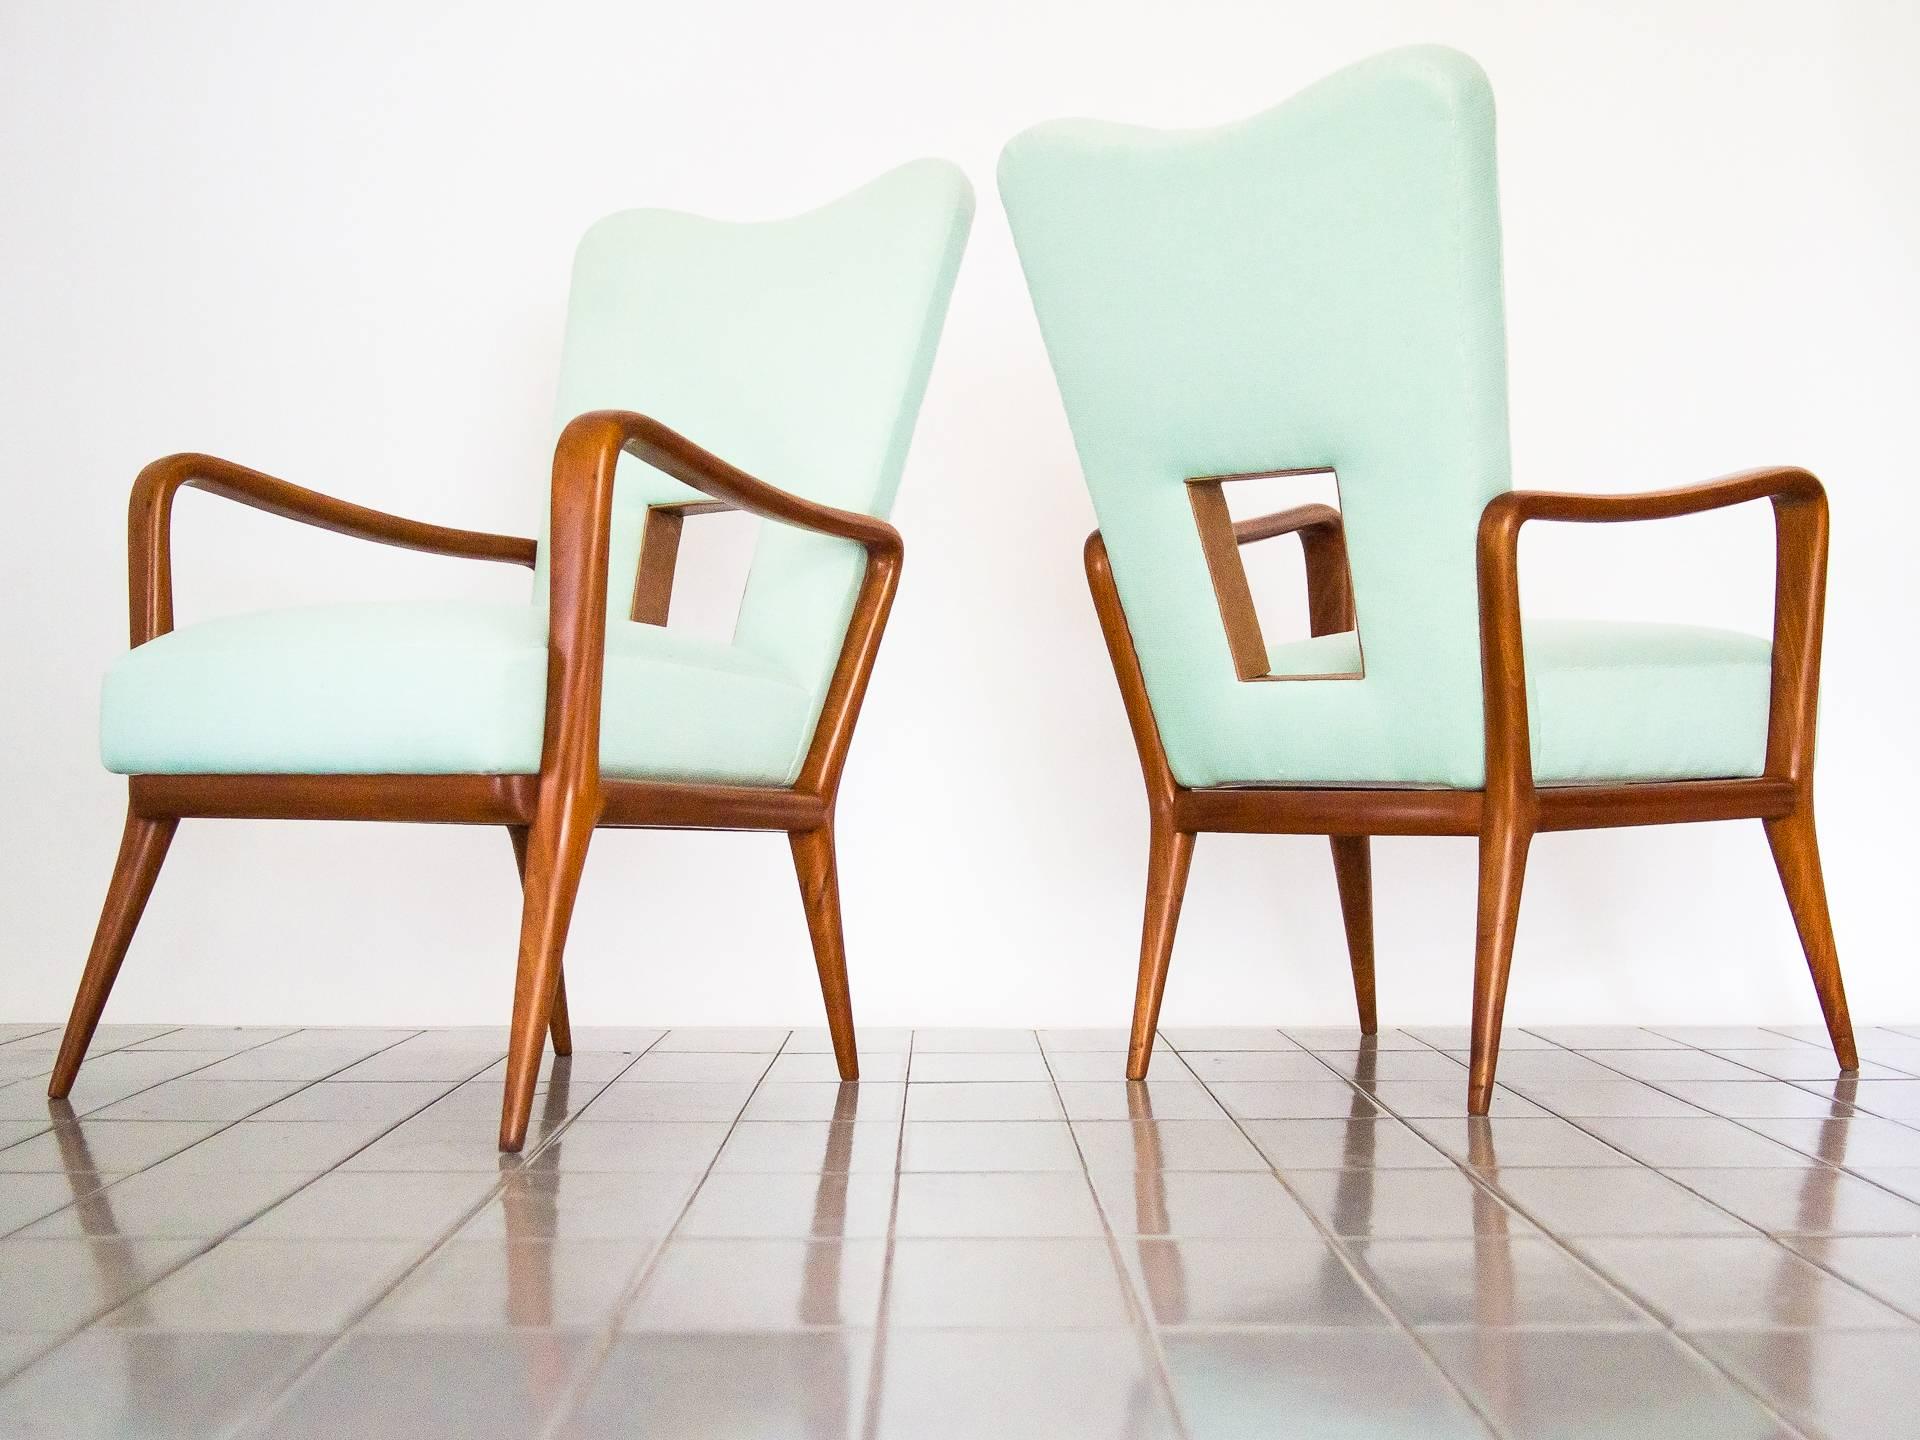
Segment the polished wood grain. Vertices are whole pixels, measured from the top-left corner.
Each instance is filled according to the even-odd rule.
[[[643,414],[600,410],[576,418],[562,433],[554,457],[549,580],[549,661],[541,765],[533,775],[140,775],[129,777],[129,824],[49,1093],[65,1095],[88,1045],[175,828],[181,818],[285,818],[499,825],[509,829],[523,876],[523,906],[500,1133],[501,1148],[516,1151],[524,1142],[546,1037],[564,1055],[572,1043],[562,964],[565,941],[591,836],[599,827],[758,830],[789,833],[842,1076],[858,1078],[832,837],[838,785],[898,583],[903,547],[897,530],[871,515],[820,505],[748,475]],[[631,613],[646,624],[667,620],[682,523],[686,517],[731,508],[861,546],[866,566],[812,739],[792,787],[737,786],[602,777],[598,757],[615,468],[622,454],[632,455],[708,497],[653,507],[645,523]],[[534,565],[534,541],[429,525],[355,506],[212,457],[181,454],[149,465],[135,483],[129,521],[130,634],[137,645],[173,628],[170,546],[173,496],[193,487],[351,537],[459,557]]]
[[[1697,486],[1639,494],[1595,495],[1516,491],[1494,498],[1483,513],[1476,542],[1487,771],[1479,790],[1253,786],[1190,788],[1178,783],[1168,762],[1105,546],[1096,530],[1084,551],[1089,584],[1140,759],[1148,799],[1150,834],[1148,900],[1128,1066],[1129,1078],[1143,1078],[1149,1063],[1193,836],[1201,832],[1326,834],[1332,842],[1362,1030],[1374,1025],[1370,856],[1365,848],[1371,835],[1475,835],[1481,851],[1467,1111],[1483,1116],[1491,1103],[1526,862],[1535,835],[1562,830],[1750,819],[1763,821],[1840,1067],[1851,1072],[1858,1064],[1819,858],[1813,815],[1812,774],[1828,541],[1828,507],[1822,486],[1804,469],[1782,468],[1747,472]],[[1776,529],[1775,612],[1765,772],[1759,777],[1537,787],[1533,777],[1518,580],[1518,535],[1528,521],[1609,523],[1673,518],[1761,500],[1772,503]],[[1221,476],[1188,483],[1239,678],[1252,662],[1251,599],[1241,608],[1245,572],[1226,563],[1230,545],[1296,533],[1308,544],[1309,601],[1315,635],[1354,628],[1355,611],[1337,511],[1314,505],[1235,523],[1227,520],[1220,482],[1243,477]],[[1187,836],[1184,856],[1175,857],[1173,836]]]

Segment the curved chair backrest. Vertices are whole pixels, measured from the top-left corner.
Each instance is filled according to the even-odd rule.
[[[893,501],[970,221],[973,195],[963,174],[947,161],[923,160],[906,164],[818,210],[774,222],[732,223],[661,210],[632,210],[601,219],[583,237],[575,262],[559,389],[557,430],[576,414],[605,407],[643,412],[756,478],[814,501],[885,517]],[[761,527],[736,628],[736,645],[778,663],[822,697],[840,649],[864,564],[862,549],[849,542],[769,523]],[[617,475],[608,591],[610,618],[627,619],[647,507],[704,498],[631,457],[622,457]],[[542,544],[539,594],[546,595]]]
[[[1425,47],[1390,52],[1342,71],[1265,114],[1215,129],[1169,133],[1080,120],[1046,123],[1012,140],[1000,163],[1003,195],[1172,769],[1184,785],[1355,779],[1315,770],[1315,734],[1339,726],[1349,756],[1357,744],[1378,783],[1478,786],[1483,772],[1474,562],[1477,515],[1509,482],[1504,334],[1491,92],[1479,67],[1455,51]],[[1251,682],[1238,680],[1184,482],[1191,478],[1323,467],[1335,470],[1347,531],[1364,678]],[[1248,755],[1271,755],[1270,773],[1246,774]]]

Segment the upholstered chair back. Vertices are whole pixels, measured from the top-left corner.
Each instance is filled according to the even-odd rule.
[[[1504,333],[1492,98],[1485,76],[1468,57],[1441,48],[1394,51],[1340,72],[1265,114],[1214,129],[1165,132],[1081,120],[1045,123],[1010,142],[1000,165],[1000,185],[1171,767],[1183,784],[1382,782],[1478,786],[1483,770],[1474,562],[1477,515],[1509,482]],[[1273,679],[1238,679],[1190,502],[1190,478],[1320,468],[1334,470],[1349,545],[1358,634],[1270,645]],[[1286,678],[1357,671],[1361,678]]]

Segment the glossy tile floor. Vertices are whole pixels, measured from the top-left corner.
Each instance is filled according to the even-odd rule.
[[[0,1025],[0,1377],[0,1434],[43,1436],[873,1437],[1070,1440],[1093,1437],[1879,1437],[1912,1432],[1920,1385],[1920,1027],[1863,1029],[1861,1078],[1840,1080],[1819,1032],[1795,1027],[1510,1030],[1492,1119],[1465,1120],[1463,1031],[1167,1030],[1148,1085],[1122,1082],[1119,1032],[866,1031],[863,1084],[841,1087],[817,1030],[588,1031],[544,1079],[525,1156],[493,1151],[503,1037],[491,1032],[106,1027],[68,1106],[43,1098],[57,1031]]]

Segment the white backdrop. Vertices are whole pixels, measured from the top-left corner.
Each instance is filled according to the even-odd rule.
[[[171,449],[206,449],[366,503],[451,523],[532,533],[543,498],[553,381],[571,244],[600,213],[644,203],[747,218],[804,209],[911,155],[951,156],[975,179],[981,207],[895,518],[908,539],[906,578],[845,783],[841,859],[856,1008],[864,1023],[1121,1024],[1131,996],[1146,834],[1140,779],[1078,565],[1091,517],[991,180],[999,143],[1032,121],[1065,113],[1194,125],[1245,115],[1376,49],[1434,39],[1477,55],[1499,95],[1518,483],[1618,490],[1692,481],[1757,463],[1802,462],[1827,479],[1835,512],[1819,809],[1836,925],[1857,1016],[1920,1015],[1911,926],[1915,575],[1920,203],[1911,154],[1920,125],[1920,8],[1906,2],[1513,4],[1492,0],[1132,4],[1034,0],[514,4],[0,3],[0,481],[6,496],[0,1019],[64,1017],[116,847],[124,790],[95,760],[97,676],[125,642],[123,504],[139,464]],[[124,1020],[472,1023],[506,1018],[518,898],[505,836],[477,830],[208,822],[183,826],[108,1016]],[[1758,824],[1548,837],[1534,848],[1508,1016],[1519,1021],[1818,1018]],[[595,841],[567,962],[580,1023],[818,1023],[818,998],[786,847],[777,836],[607,835]],[[1200,843],[1165,1011],[1168,1022],[1350,1022],[1351,993],[1324,841],[1206,836]],[[1764,512],[1649,527],[1529,536],[1526,597],[1537,612],[1665,617],[1766,628],[1772,561]],[[190,496],[176,515],[180,619],[322,598],[513,593],[522,573],[378,550]],[[1464,1022],[1472,961],[1473,842],[1376,841],[1380,1006],[1387,1022]],[[724,584],[708,578],[692,599],[696,619],[723,620]]]

